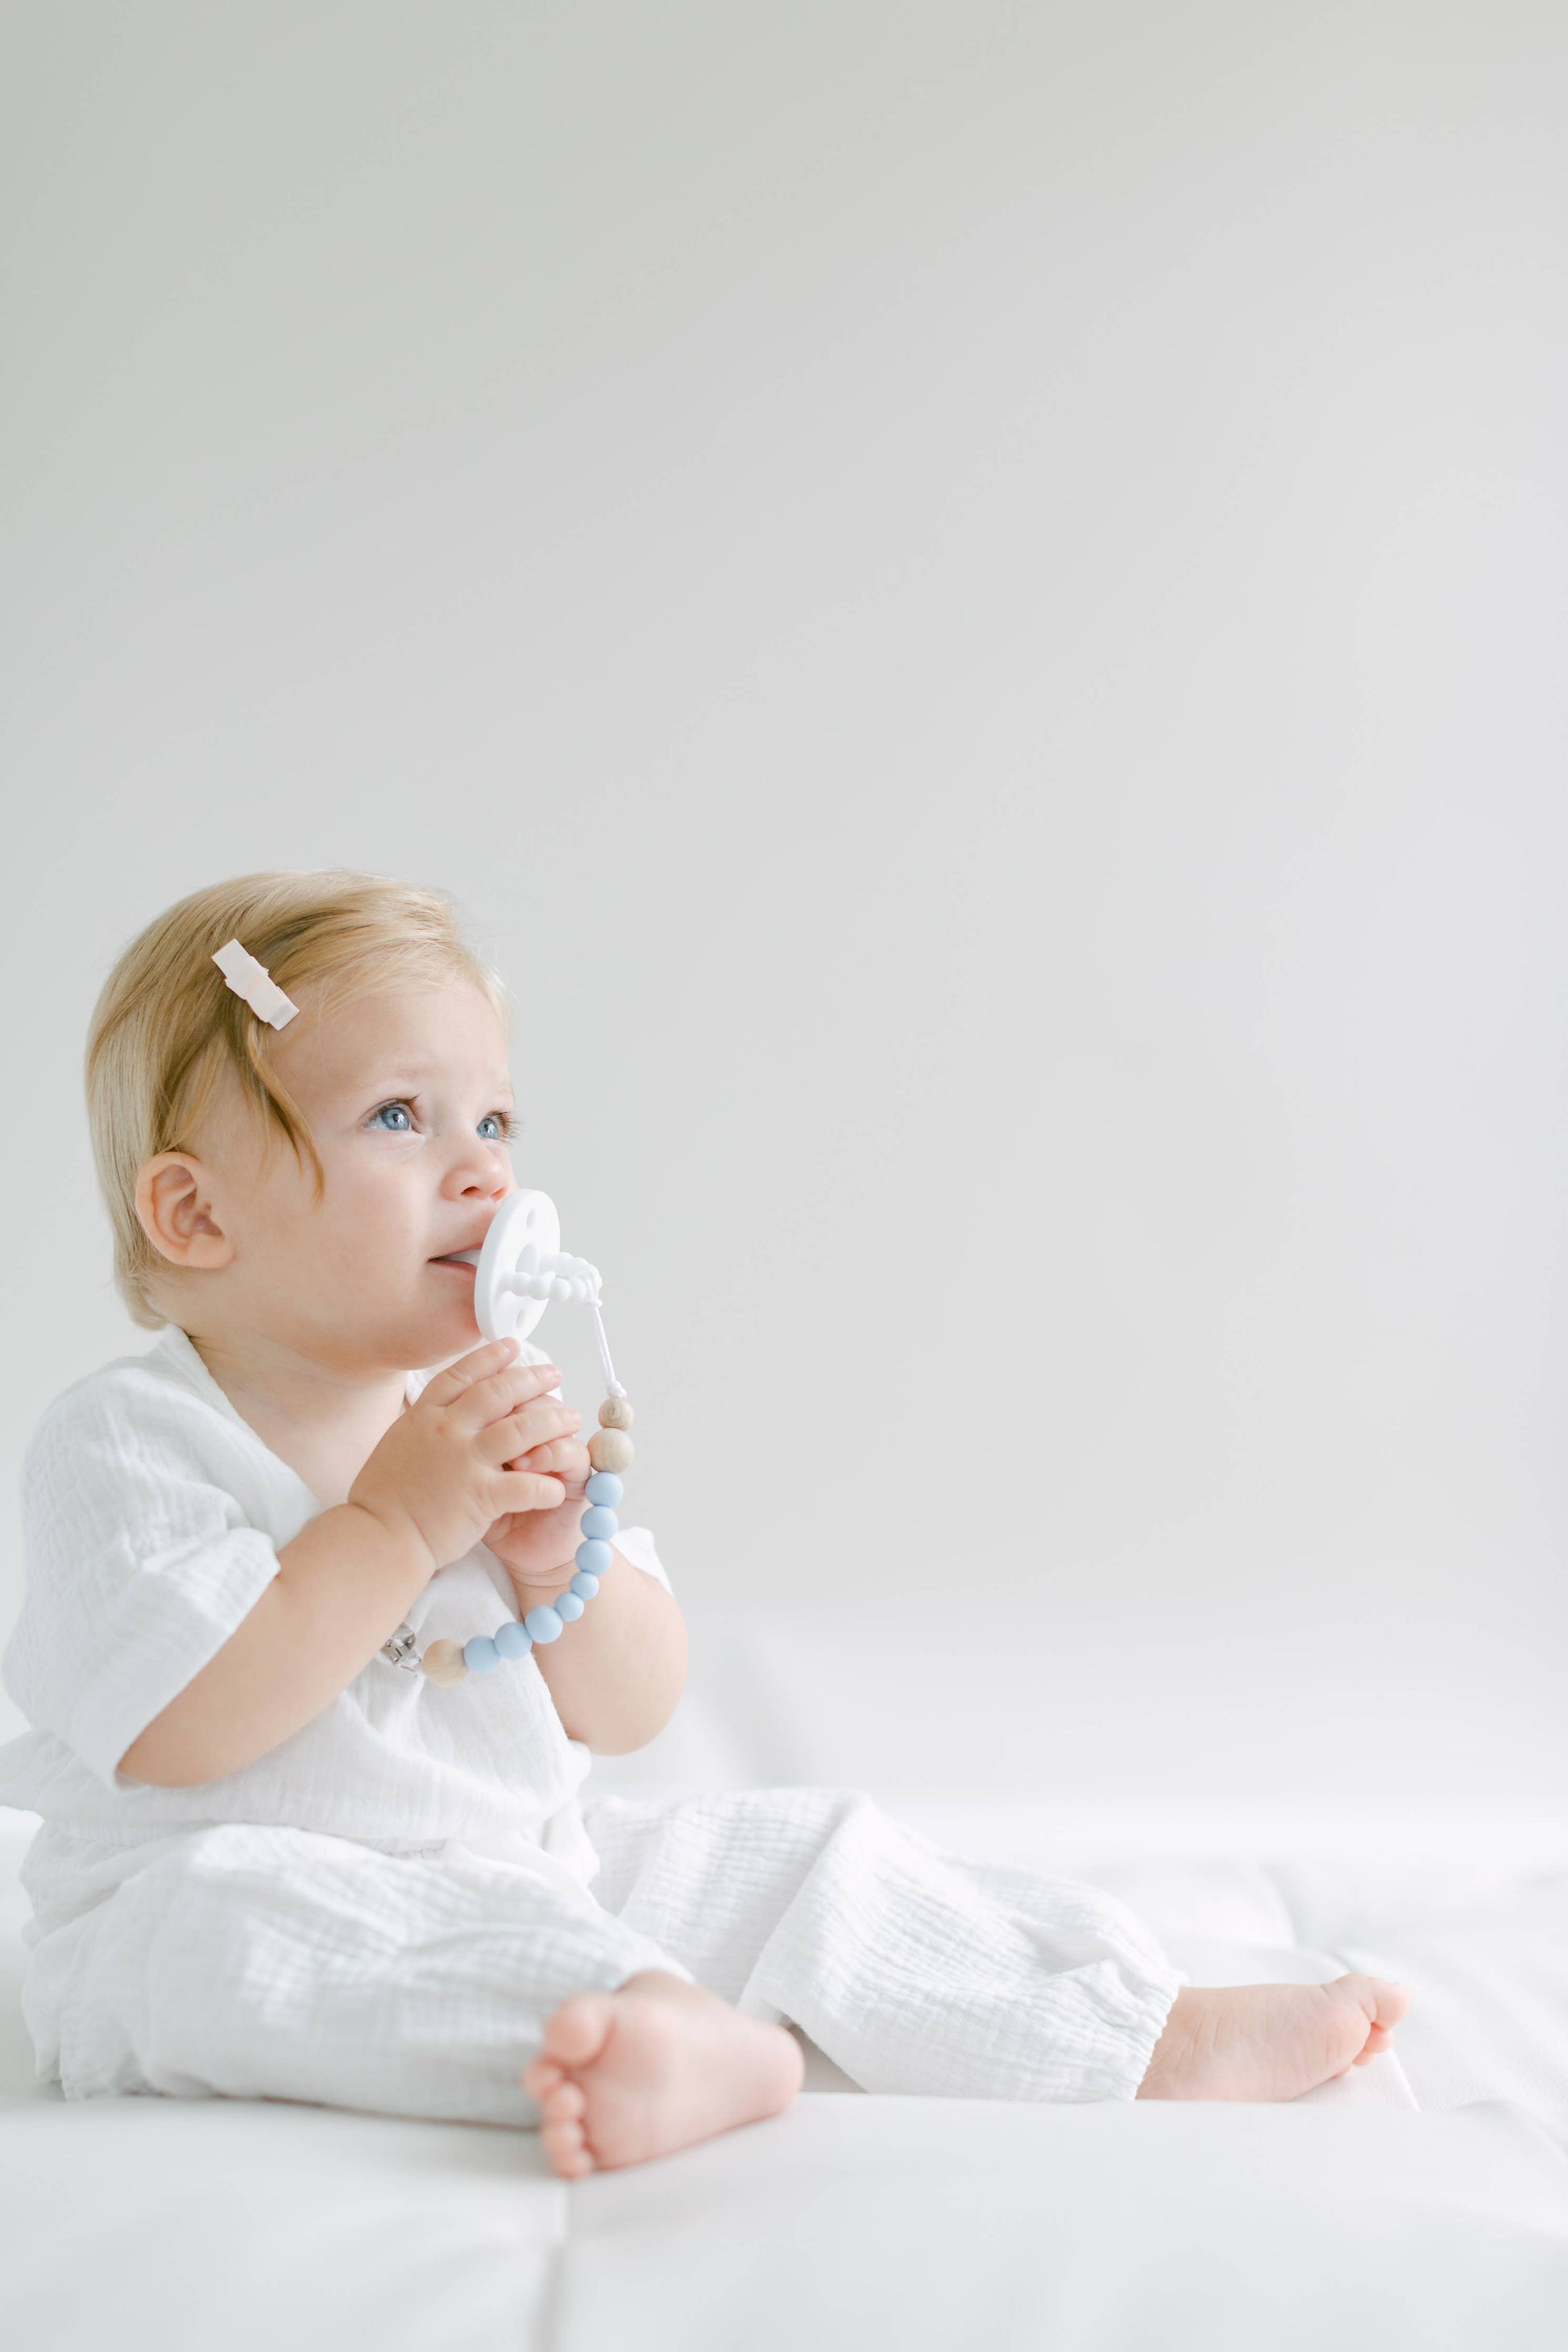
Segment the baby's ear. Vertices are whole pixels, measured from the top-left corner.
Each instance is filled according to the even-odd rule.
[[[216,1213],[209,1173],[198,1159],[185,1153],[167,1152],[153,1156],[140,1171],[134,1204],[139,1222],[151,1243],[169,1264],[188,1270],[214,1270],[233,1262],[234,1243],[223,1230]]]

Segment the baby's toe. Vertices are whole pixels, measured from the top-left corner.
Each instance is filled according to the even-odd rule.
[[[546,2094],[542,2103],[543,2121],[548,2124],[562,2122],[581,2123],[586,2110],[586,2096],[581,2086],[568,2078]]]
[[[548,2123],[541,2130],[541,2140],[555,2172],[563,2179],[582,2177],[593,2169],[593,2160],[587,2150],[582,2124],[574,2118]]]
[[[584,2065],[598,2056],[609,2037],[614,2017],[614,2005],[609,1996],[598,1994],[575,1995],[562,2005],[548,2021],[544,2031],[545,2056],[554,2060],[561,2070]]]
[[[1390,2047],[1393,2041],[1392,2031],[1375,2023],[1369,2032],[1365,2044],[1352,2063],[1355,2065],[1363,2065]]]
[[[552,2058],[541,2056],[531,2061],[523,2070],[521,2078],[522,2087],[537,2100],[542,2101],[566,2080],[563,2067]]]
[[[1386,2033],[1405,2017],[1410,2006],[1411,1995],[1409,1988],[1400,1981],[1373,1979],[1376,1998],[1376,2022],[1373,2031]]]

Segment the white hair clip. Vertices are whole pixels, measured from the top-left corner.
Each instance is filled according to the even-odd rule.
[[[267,970],[245,950],[237,939],[232,939],[213,954],[212,961],[218,965],[229,988],[245,1000],[258,1018],[281,1030],[300,1010],[272,981]]]

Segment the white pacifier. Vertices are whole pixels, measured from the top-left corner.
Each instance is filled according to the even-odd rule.
[[[521,1189],[508,1197],[493,1217],[480,1252],[459,1254],[475,1266],[475,1316],[485,1339],[524,1338],[535,1328],[549,1303],[576,1301],[589,1305],[608,1391],[612,1397],[626,1395],[614,1375],[600,1311],[601,1276],[593,1264],[561,1251],[559,1217],[552,1199],[541,1191]]]

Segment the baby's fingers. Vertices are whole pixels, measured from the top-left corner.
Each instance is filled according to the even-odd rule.
[[[504,1466],[555,1473],[568,1480],[584,1484],[592,1467],[585,1447],[572,1437],[561,1437],[536,1445]]]
[[[440,1406],[447,1405],[475,1382],[508,1370],[518,1351],[518,1341],[510,1338],[487,1343],[443,1369],[422,1389],[420,1402]]]
[[[497,1475],[494,1493],[496,1517],[510,1512],[528,1512],[557,1508],[565,1499],[565,1488],[560,1478],[531,1472],[502,1472]]]
[[[492,1431],[498,1423],[539,1402],[561,1380],[554,1367],[541,1365],[510,1365],[475,1378],[446,1409],[451,1426],[472,1436],[482,1431]]]
[[[574,1434],[581,1426],[581,1416],[575,1410],[542,1398],[526,1404],[479,1431],[476,1441],[482,1457],[497,1465],[515,1461],[554,1439]]]

